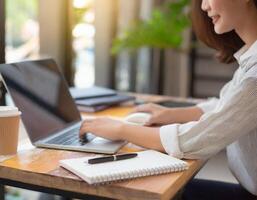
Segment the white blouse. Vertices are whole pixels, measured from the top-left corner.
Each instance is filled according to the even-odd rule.
[[[219,98],[213,98],[203,103],[196,105],[202,109],[204,113],[199,120],[183,124],[173,124],[160,127],[160,136],[162,144],[166,152],[171,155],[180,158],[199,159],[208,158],[215,154],[227,146],[227,153],[229,165],[232,172],[241,184],[251,193],[257,195],[257,41],[247,50],[245,46],[234,55],[240,65],[235,73],[232,80],[225,85],[222,89]]]

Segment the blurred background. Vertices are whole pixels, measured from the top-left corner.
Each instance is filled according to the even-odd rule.
[[[189,17],[190,5],[190,0],[62,0],[0,0],[0,63],[9,62],[16,62],[21,60],[51,57],[55,59],[63,72],[67,81],[70,86],[87,87],[94,85],[102,86],[124,91],[187,97],[203,98],[217,96],[222,86],[232,78],[232,74],[237,68],[237,64],[224,65],[217,62],[215,58],[216,53],[197,41],[192,30]],[[218,179],[231,182],[236,182],[227,169],[224,151],[221,152],[201,170],[198,176],[204,178]],[[9,188],[10,199],[35,199],[39,197],[37,193],[17,191],[23,195],[16,195],[17,189]]]

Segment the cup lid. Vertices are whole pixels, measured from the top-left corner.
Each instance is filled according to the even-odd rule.
[[[21,113],[18,109],[17,107],[11,106],[0,106],[0,117],[7,117],[20,115]]]

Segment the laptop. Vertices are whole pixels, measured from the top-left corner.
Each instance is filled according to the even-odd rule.
[[[109,154],[113,154],[119,150],[126,143],[123,141],[113,141],[98,137],[90,133],[85,134],[85,143],[81,143],[79,140],[79,131],[82,120],[79,112],[69,91],[68,86],[62,74],[54,60],[50,59],[43,59],[45,60],[28,61],[9,64],[0,64],[0,72],[4,81],[4,83],[15,105],[19,108],[22,113],[21,118],[32,144],[37,147],[67,150],[71,150],[89,152]]]

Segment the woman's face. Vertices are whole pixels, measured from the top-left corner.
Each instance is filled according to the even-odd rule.
[[[203,11],[207,12],[208,16],[212,19],[212,23],[214,24],[214,29],[217,34],[220,34],[228,32],[238,28],[238,27],[242,21],[241,17],[243,12],[245,12],[247,1],[245,0],[202,0],[202,2],[201,7]]]

